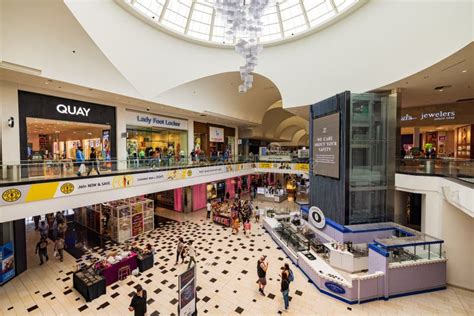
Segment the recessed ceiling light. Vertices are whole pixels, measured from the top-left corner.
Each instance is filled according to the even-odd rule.
[[[442,92],[443,92],[443,89],[440,89],[437,91]]]
[[[466,73],[468,71],[466,70],[462,70],[462,73]]]

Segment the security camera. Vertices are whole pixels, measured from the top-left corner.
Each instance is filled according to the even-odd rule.
[[[14,126],[14,118],[12,117],[11,116],[8,120],[8,126],[11,128],[15,127]]]
[[[149,113],[150,109],[148,106],[146,109]]]

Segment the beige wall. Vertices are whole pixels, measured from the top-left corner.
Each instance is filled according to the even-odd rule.
[[[442,237],[445,241],[444,248],[448,259],[447,272],[447,278],[449,283],[472,290],[474,290],[474,219],[443,200],[442,206],[443,210],[442,217]]]

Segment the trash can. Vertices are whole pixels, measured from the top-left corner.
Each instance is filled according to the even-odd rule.
[[[7,180],[12,181],[16,181],[20,179],[20,169],[19,165],[7,165]]]

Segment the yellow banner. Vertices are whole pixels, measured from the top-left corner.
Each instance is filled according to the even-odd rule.
[[[309,171],[309,164],[299,163],[297,164],[296,165],[295,170],[305,171]]]
[[[59,182],[47,182],[49,183],[32,184],[29,190],[25,200],[27,202],[42,200],[46,199],[50,199],[54,197],[59,184]]]
[[[259,163],[259,168],[263,168],[268,169],[272,168],[272,164],[270,163]]]

